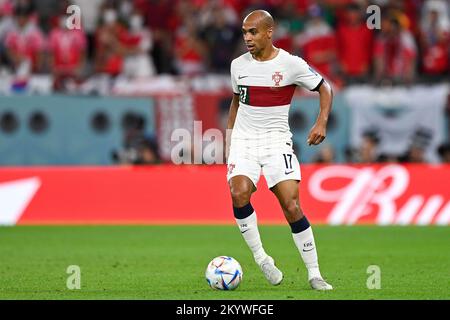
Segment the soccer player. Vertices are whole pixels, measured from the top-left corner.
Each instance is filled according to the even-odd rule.
[[[302,59],[274,46],[272,40],[274,29],[274,20],[268,12],[256,9],[245,17],[242,28],[243,36],[248,52],[233,60],[231,64],[231,81],[234,94],[230,107],[227,129],[231,129],[231,141],[227,161],[228,168],[227,177],[231,193],[234,215],[241,232],[255,259],[267,280],[273,285],[279,285],[283,278],[283,274],[276,266],[273,258],[266,253],[261,242],[257,224],[257,216],[250,202],[251,195],[255,190],[262,170],[270,189],[278,199],[285,216],[291,228],[293,239],[308,270],[308,279],[312,288],[318,290],[331,290],[332,286],[323,279],[319,270],[318,258],[313,234],[310,224],[300,208],[299,197],[299,182],[301,178],[299,163],[293,151],[292,136],[288,122],[288,114],[292,96],[297,85],[319,93],[320,97],[320,111],[316,122],[310,132],[307,141],[308,145],[318,145],[325,139],[327,122],[331,108],[333,95],[330,85]]]

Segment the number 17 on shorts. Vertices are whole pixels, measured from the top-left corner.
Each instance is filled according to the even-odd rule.
[[[300,166],[295,154],[291,153],[279,153],[271,156],[266,159],[263,164],[263,172],[267,182],[269,188],[271,188],[281,181],[288,180],[296,180],[301,181],[301,175]]]

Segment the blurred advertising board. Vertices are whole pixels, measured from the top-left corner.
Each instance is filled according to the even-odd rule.
[[[209,223],[234,224],[231,199],[226,179],[226,165],[161,165],[157,166],[65,167],[13,167],[0,169],[0,225],[31,224],[204,224]],[[330,165],[303,165],[300,192],[301,206],[311,223],[338,225],[369,224],[388,225],[450,225],[450,166],[388,164],[390,165]],[[262,176],[251,201],[262,224],[284,224],[285,220],[274,195],[268,189]]]

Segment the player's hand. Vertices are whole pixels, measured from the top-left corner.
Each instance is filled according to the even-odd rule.
[[[326,124],[316,123],[312,128],[310,131],[307,141],[308,145],[317,145],[321,143],[326,137]]]

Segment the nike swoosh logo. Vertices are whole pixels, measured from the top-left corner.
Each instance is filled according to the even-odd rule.
[[[249,77],[250,76],[238,76],[238,79],[241,79]]]
[[[308,252],[314,250],[314,248],[312,248],[308,250],[303,249],[303,252]]]
[[[294,172],[294,170],[290,171],[285,171],[285,175],[287,175]]]
[[[240,232],[242,233],[242,234],[250,230],[248,229]]]

